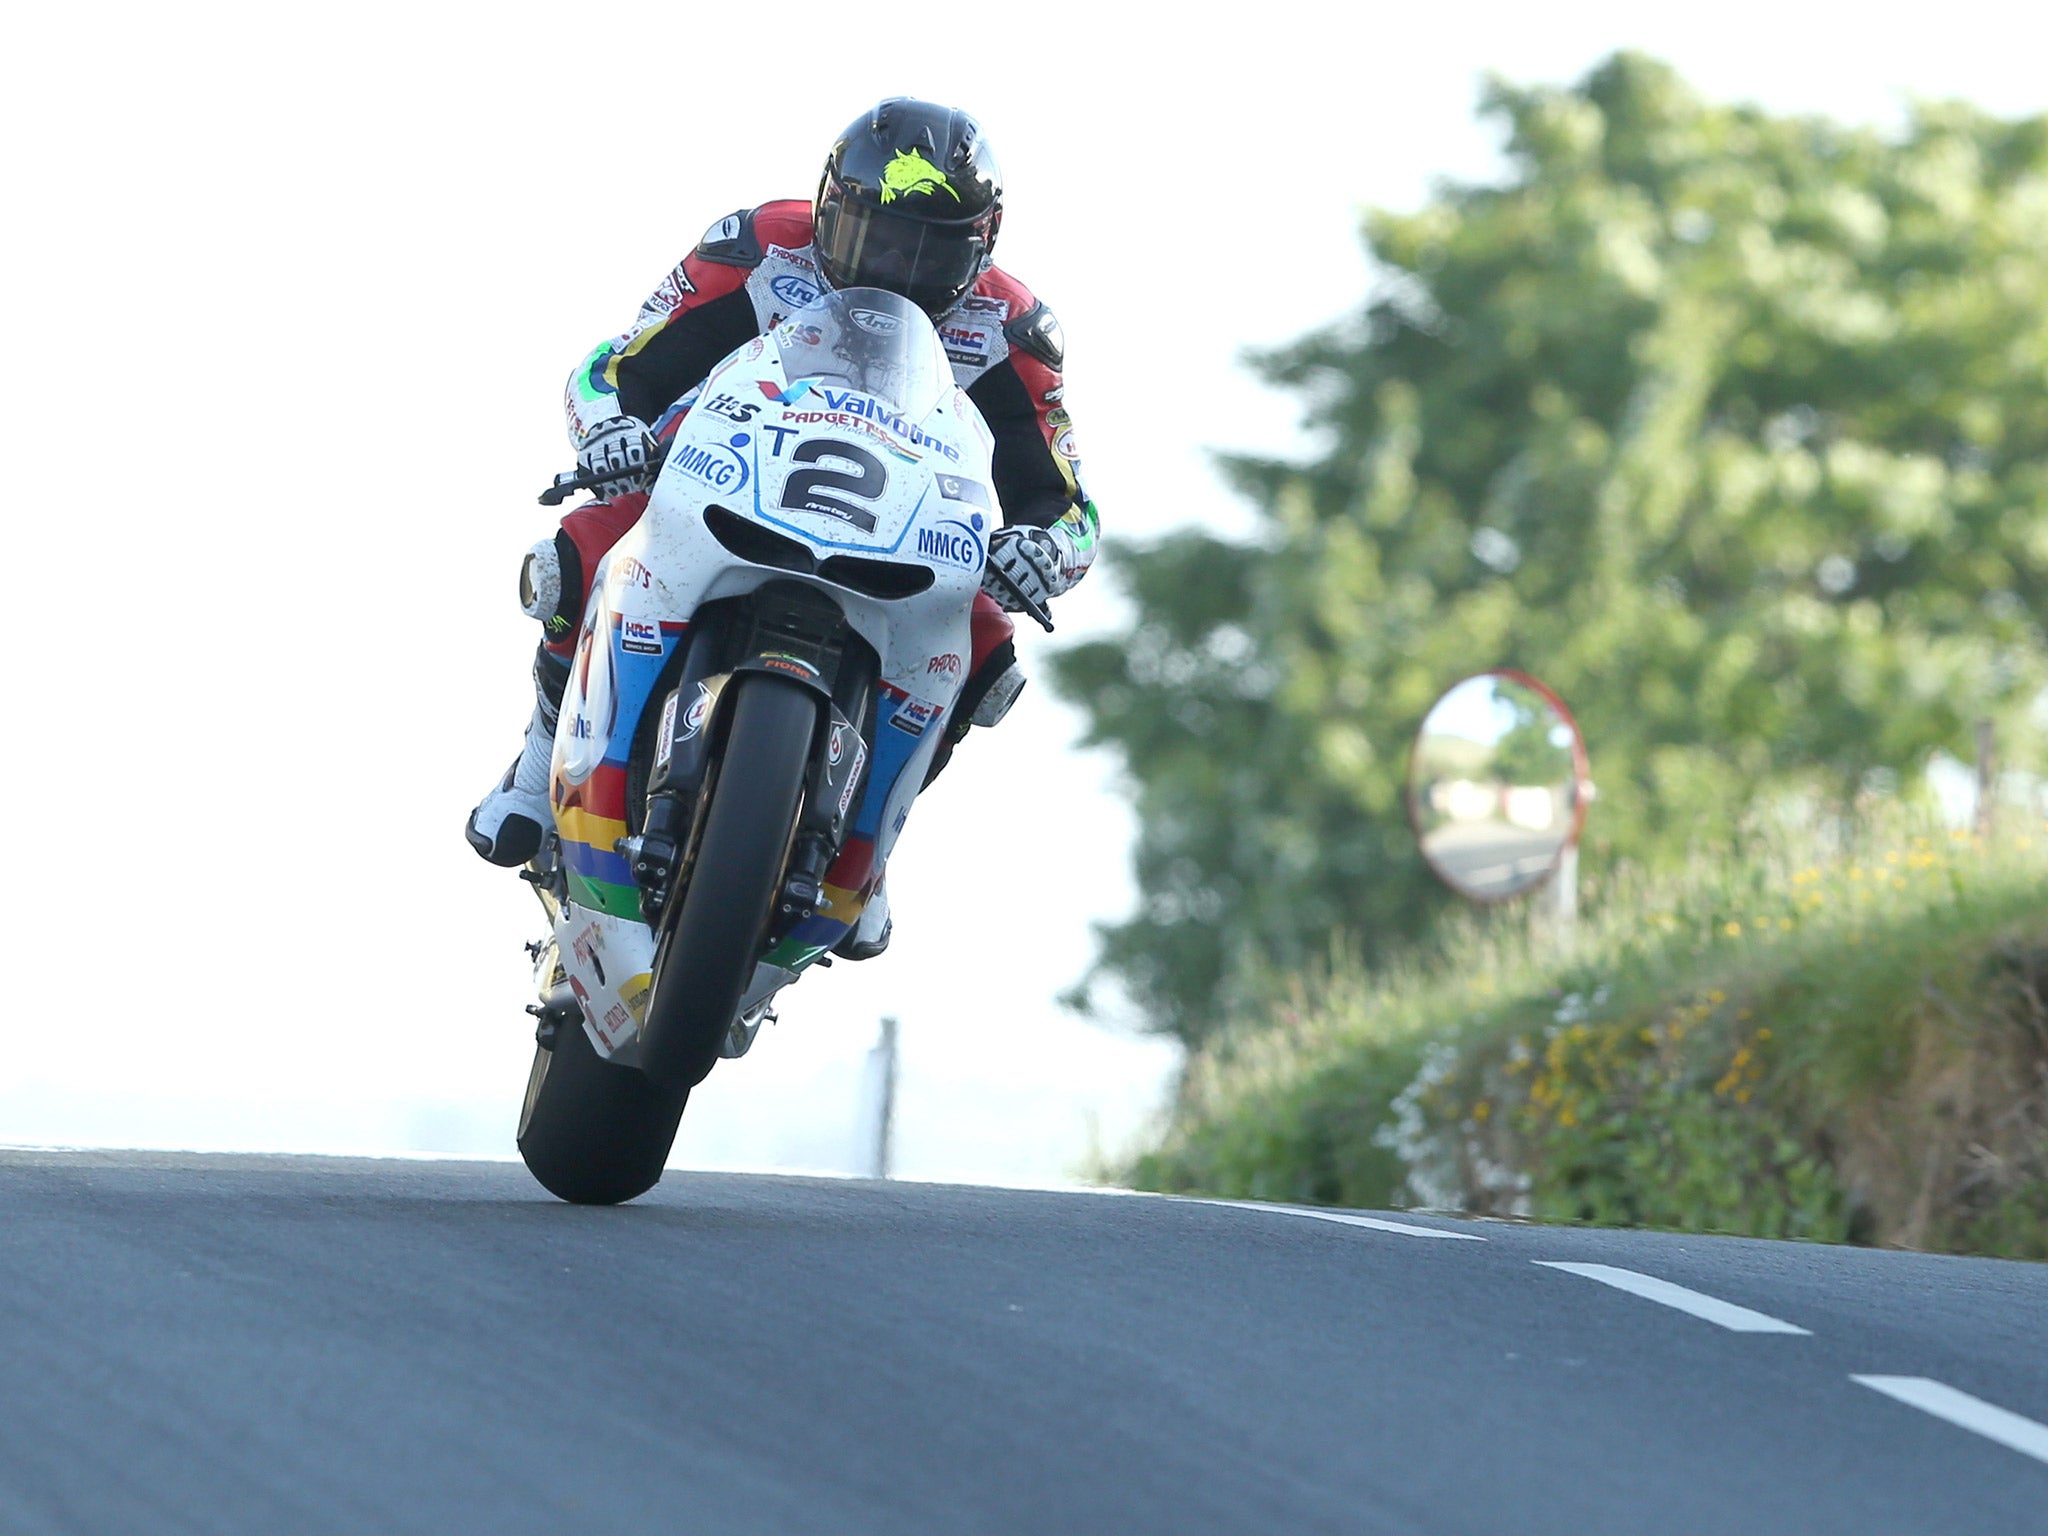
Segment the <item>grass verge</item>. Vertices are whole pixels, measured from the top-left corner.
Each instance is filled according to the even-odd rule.
[[[1539,943],[1508,913],[1454,932],[1437,960],[1370,974],[1340,959],[1317,977],[1284,982],[1266,1016],[1247,1021],[1192,1060],[1165,1140],[1126,1173],[1140,1188],[1347,1205],[1423,1207],[1606,1225],[1639,1225],[2048,1259],[2048,840],[2036,829],[1985,842],[1896,823],[1755,840],[1743,851],[1659,883],[1623,880],[1596,896],[1569,950]]]

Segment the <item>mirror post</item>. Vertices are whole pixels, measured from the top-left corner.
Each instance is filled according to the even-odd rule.
[[[1538,893],[1533,908],[1552,942],[1559,948],[1568,948],[1574,939],[1579,906],[1578,847],[1575,839],[1562,850],[1551,878]]]

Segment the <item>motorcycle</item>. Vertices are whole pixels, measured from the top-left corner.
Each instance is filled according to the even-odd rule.
[[[659,1180],[689,1095],[718,1061],[746,1054],[782,989],[829,956],[859,921],[930,770],[970,667],[970,616],[999,514],[991,477],[992,434],[953,376],[934,325],[918,307],[879,289],[830,291],[725,358],[684,402],[642,515],[595,573],[561,709],[552,764],[553,829],[524,873],[546,908],[550,935],[535,946],[537,1040],[516,1142],[539,1183],[567,1202],[611,1204],[637,1197]],[[565,474],[542,500],[553,504],[595,477]]]

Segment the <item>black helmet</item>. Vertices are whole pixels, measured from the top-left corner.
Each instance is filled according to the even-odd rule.
[[[1001,222],[1001,174],[976,121],[965,112],[900,96],[883,101],[840,134],[828,157],[815,202],[815,240],[821,272],[833,287],[871,286],[897,293],[938,318],[971,290],[991,254]]]

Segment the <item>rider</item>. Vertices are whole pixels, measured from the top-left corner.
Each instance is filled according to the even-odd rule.
[[[832,147],[813,203],[785,199],[735,213],[716,223],[645,301],[631,330],[600,346],[573,371],[564,397],[570,434],[585,472],[614,476],[595,487],[599,499],[569,512],[552,540],[534,545],[522,567],[521,603],[546,629],[534,666],[537,701],[520,757],[468,818],[467,839],[484,859],[512,867],[531,859],[551,818],[548,795],[554,729],[582,612],[599,562],[646,508],[654,422],[670,433],[717,362],[829,289],[868,286],[895,292],[932,316],[955,376],[994,434],[993,477],[1005,524],[989,539],[988,572],[974,610],[972,659],[944,746],[949,751],[971,724],[996,724],[1021,688],[1008,616],[1071,589],[1093,562],[1098,528],[1096,510],[1080,487],[1073,433],[1063,401],[1063,341],[1056,318],[1023,285],[990,262],[1002,215],[1001,173],[975,119],[963,112],[911,98],[891,98],[848,126]],[[840,952],[859,959],[881,952],[889,937],[886,895],[877,890]]]

